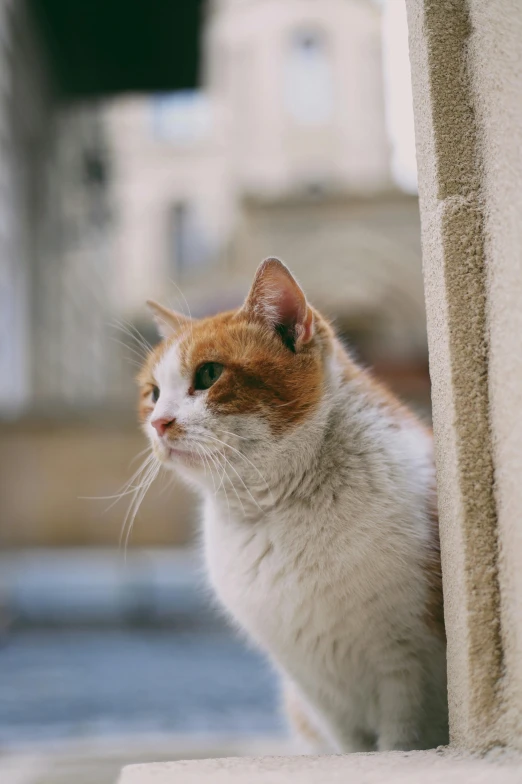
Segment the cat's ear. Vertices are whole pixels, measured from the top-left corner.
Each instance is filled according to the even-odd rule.
[[[146,304],[152,313],[159,333],[162,338],[167,338],[171,337],[191,322],[190,318],[184,315],[168,309],[152,300],[147,300]]]
[[[313,313],[306,300],[304,293],[286,266],[278,258],[267,258],[259,266],[249,293],[241,311],[268,324],[279,333],[284,343],[296,352],[313,338],[314,331],[314,320]]]

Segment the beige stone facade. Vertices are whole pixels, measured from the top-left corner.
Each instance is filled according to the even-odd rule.
[[[0,4],[0,329],[0,417],[20,416],[32,407],[60,410],[64,406],[90,407],[114,395],[118,378],[116,353],[104,338],[105,325],[112,316],[109,231],[110,201],[104,169],[105,146],[102,117],[96,104],[67,106],[61,102],[30,2],[2,0]]]
[[[522,209],[521,173],[522,11],[517,2],[427,2],[408,1],[417,131],[425,278],[436,445],[448,650],[448,665],[452,742],[470,748],[483,748],[497,744],[522,749],[521,603],[520,476],[519,402],[522,392],[522,373],[519,329],[521,272],[520,216]]]

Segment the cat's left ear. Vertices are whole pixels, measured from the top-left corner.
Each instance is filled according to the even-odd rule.
[[[193,320],[183,314],[178,313],[168,309],[156,302],[148,299],[146,303],[152,313],[159,333],[162,338],[168,338],[173,336]]]
[[[297,352],[312,339],[314,332],[314,320],[313,313],[302,290],[288,268],[278,258],[267,258],[259,266],[249,293],[241,311],[250,315],[254,318],[265,322],[280,334],[283,341],[292,351]]]

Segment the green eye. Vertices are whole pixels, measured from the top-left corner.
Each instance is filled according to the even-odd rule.
[[[218,380],[222,373],[224,368],[222,364],[215,362],[209,362],[201,365],[196,372],[194,382],[194,390],[204,390],[208,389]]]
[[[160,392],[158,387],[153,385],[151,393],[152,400],[155,404],[159,398]]]

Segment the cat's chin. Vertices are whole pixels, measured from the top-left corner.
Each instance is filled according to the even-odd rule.
[[[159,446],[155,445],[154,450],[155,454],[162,464],[173,469],[179,466],[202,467],[203,463],[201,455],[192,450],[164,445]]]

